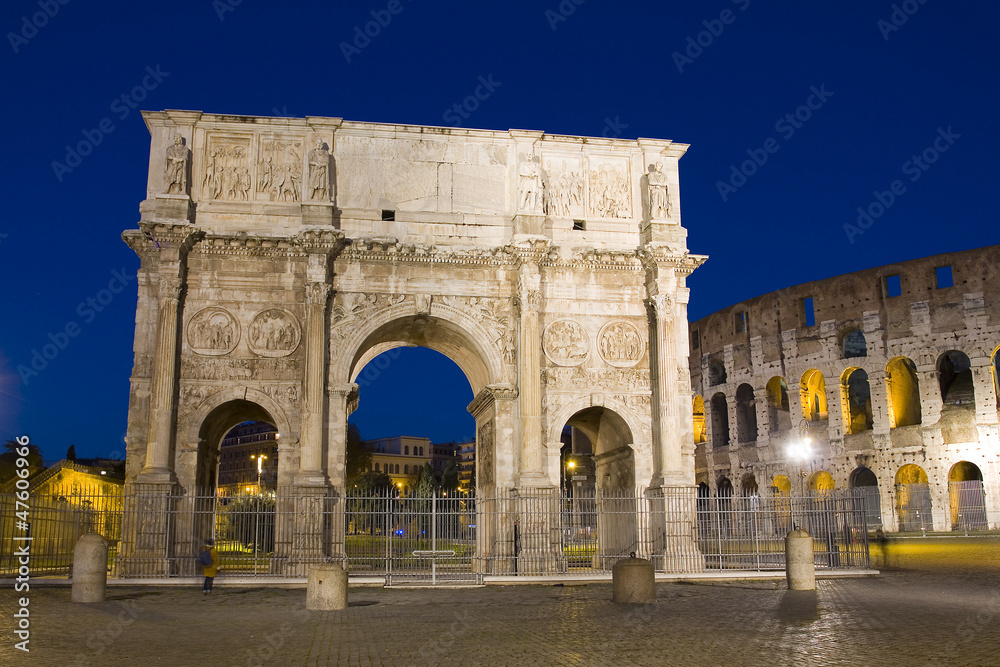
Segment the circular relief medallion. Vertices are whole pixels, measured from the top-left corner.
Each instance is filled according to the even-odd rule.
[[[577,366],[583,364],[589,355],[590,349],[590,341],[588,333],[582,325],[574,320],[562,319],[553,322],[548,325],[543,334],[543,349],[548,359],[553,363],[559,366]]]
[[[216,307],[208,307],[200,311],[193,316],[188,324],[187,333],[188,344],[196,354],[211,356],[219,356],[228,354],[234,350],[240,339],[240,325],[234,316],[224,309]]]
[[[635,325],[626,321],[613,321],[604,325],[598,335],[598,347],[600,355],[605,362],[612,366],[621,368],[632,367],[639,363],[645,353],[645,345],[639,331]]]
[[[248,347],[256,354],[266,357],[282,357],[291,354],[298,346],[301,334],[299,325],[295,317],[287,311],[282,309],[269,309],[258,314],[251,323],[248,330]]]

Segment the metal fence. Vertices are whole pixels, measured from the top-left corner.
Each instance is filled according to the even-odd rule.
[[[608,575],[617,561],[632,554],[651,560],[658,572],[687,573],[709,570],[780,570],[784,568],[784,537],[795,526],[806,528],[814,536],[816,565],[820,568],[867,568],[867,504],[862,493],[842,491],[807,497],[765,496],[696,498],[693,489],[607,491],[573,489],[565,494],[550,488],[529,492],[513,489],[478,496],[461,494],[338,496],[327,491],[312,496],[299,490],[279,489],[273,493],[199,496],[155,493],[131,486],[128,493],[116,496],[59,496],[31,497],[32,574],[68,574],[76,540],[82,533],[99,532],[110,541],[109,569],[114,576],[158,578],[199,575],[198,553],[206,538],[213,538],[220,557],[220,576],[305,578],[310,563],[344,561],[353,575],[380,577],[388,583],[480,583],[485,577],[578,574]],[[0,576],[18,571],[11,537],[16,534],[14,498],[0,495]]]

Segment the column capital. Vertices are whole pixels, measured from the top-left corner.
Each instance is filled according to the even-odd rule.
[[[311,282],[306,285],[305,295],[307,304],[311,306],[317,305],[324,306],[329,298],[331,290],[331,285],[325,282]]]

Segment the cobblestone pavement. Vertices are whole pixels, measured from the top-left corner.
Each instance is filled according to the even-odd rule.
[[[872,578],[819,581],[817,592],[788,592],[783,582],[658,583],[658,600],[653,605],[627,606],[610,603],[611,585],[561,586],[514,586],[451,590],[351,588],[349,609],[342,612],[309,612],[304,609],[304,589],[230,589],[221,582],[207,598],[197,590],[175,588],[109,588],[107,602],[89,605],[71,604],[69,588],[40,588],[30,590],[30,654],[14,649],[13,616],[19,595],[9,588],[0,591],[1,664],[76,665],[656,665],[1000,665],[1000,572],[966,570],[941,572],[895,572]]]

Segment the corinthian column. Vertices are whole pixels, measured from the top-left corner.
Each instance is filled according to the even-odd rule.
[[[648,303],[654,322],[654,366],[653,385],[654,414],[658,417],[654,430],[654,486],[684,482],[681,451],[682,444],[680,424],[678,419],[677,364],[675,333],[674,300],[670,295],[661,293],[651,296]]]
[[[323,443],[325,334],[326,307],[331,287],[327,283],[310,282],[306,288],[305,367],[302,419],[302,431],[300,441],[300,464],[295,483],[300,486],[326,486],[327,480],[322,467]]]
[[[148,439],[145,463],[140,474],[144,483],[173,483],[176,479],[170,461],[170,455],[172,442],[174,398],[176,394],[175,380],[177,352],[178,310],[181,286],[181,277],[171,270],[171,274],[160,274],[158,284],[158,326],[152,378],[149,423],[150,434]],[[179,268],[169,265],[160,268],[170,270]]]
[[[539,313],[541,305],[541,282],[538,262],[546,245],[541,242],[532,242],[528,248],[517,248],[521,261],[518,270],[518,322],[519,326],[518,349],[519,404],[522,434],[520,458],[520,477],[522,486],[549,486],[550,482],[543,469],[541,421],[541,366],[540,362],[541,334],[539,322]]]

